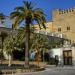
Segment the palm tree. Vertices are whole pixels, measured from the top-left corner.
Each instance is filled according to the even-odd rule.
[[[26,35],[25,48],[26,46],[25,51],[25,64],[28,65],[29,63],[29,50],[30,46],[29,46],[30,32],[30,27],[33,23],[34,20],[38,23],[40,28],[41,28],[41,24],[44,28],[46,28],[44,23],[46,22],[45,18],[45,14],[43,12],[40,8],[33,8],[32,3],[27,1],[22,2],[24,3],[24,5],[19,7],[16,7],[14,12],[11,13],[10,16],[11,19],[15,19],[13,26],[15,28],[16,27],[21,23],[25,22],[25,30],[26,34],[24,35]]]

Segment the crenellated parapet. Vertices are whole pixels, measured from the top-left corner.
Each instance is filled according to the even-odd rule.
[[[63,14],[67,14],[75,12],[75,7],[67,9],[57,9],[53,11],[54,14],[58,14],[59,15]]]
[[[63,10],[59,9],[59,14],[66,14],[70,13],[75,12],[75,8],[68,8],[70,9],[65,9]]]

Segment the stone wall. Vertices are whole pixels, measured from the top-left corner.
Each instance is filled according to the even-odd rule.
[[[57,9],[53,11],[53,13],[52,20],[53,18],[54,31],[57,33],[62,33],[67,36],[66,37],[66,38],[72,40],[70,41],[74,41],[75,43],[75,8],[69,8],[71,9],[63,10]],[[61,28],[61,31],[58,31],[58,28]],[[68,28],[69,28],[69,29],[68,30]]]
[[[75,47],[72,47],[72,57],[73,65],[75,65]]]

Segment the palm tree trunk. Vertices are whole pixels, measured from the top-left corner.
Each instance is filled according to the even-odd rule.
[[[26,35],[25,48],[25,65],[28,66],[29,64],[29,46],[30,34],[30,27],[28,22],[26,25]]]

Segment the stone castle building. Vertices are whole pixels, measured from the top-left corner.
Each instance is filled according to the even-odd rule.
[[[35,30],[36,32],[40,32],[44,33],[45,31],[46,35],[48,33],[52,33],[57,37],[61,35],[61,37],[69,40],[73,43],[75,42],[75,8],[71,8],[69,9],[60,10],[60,9],[53,10],[53,11],[52,15],[53,13],[52,18],[52,22],[47,22],[46,25],[46,30],[43,29],[43,28],[40,30],[38,25],[36,23],[35,28]]]
[[[75,8],[72,8],[64,10],[57,9],[53,11],[53,16],[52,17],[54,29],[53,29],[55,33],[61,33],[65,35],[65,39],[66,38],[70,40],[72,41],[70,42],[75,42]]]
[[[42,26],[40,31],[39,25],[35,24],[37,25],[34,25],[35,32],[44,34],[49,35],[53,37],[55,37],[67,39],[70,41],[70,44],[75,43],[75,8],[71,8],[69,9],[61,10],[59,9],[53,10],[52,21],[53,22],[49,22],[45,23],[46,25],[46,30],[44,29],[43,28]],[[66,65],[70,65],[75,64],[75,47],[71,47],[69,44],[68,46],[66,42],[65,45],[61,48],[54,51],[58,51],[54,53],[58,53],[55,55],[61,55],[59,57],[61,61],[62,58],[62,62]],[[1,31],[5,31],[6,33],[6,30],[8,34],[11,30],[10,28],[6,28],[2,27],[4,28],[1,27],[0,29],[0,33]],[[62,54],[59,54],[60,53]]]
[[[59,34],[63,34],[65,39],[66,39],[70,40],[70,44],[65,43],[62,48],[63,49],[58,50],[62,53],[60,54],[59,52],[60,56],[59,57],[61,61],[62,61],[64,65],[75,65],[75,47],[72,47],[71,44],[75,43],[75,8],[72,8],[64,10],[57,9],[53,11],[53,17],[52,15],[53,25],[53,32],[57,34],[58,33]]]
[[[43,29],[39,30],[38,25],[35,25],[35,30],[37,30],[37,32],[45,34],[49,34],[50,36],[62,38],[69,40],[69,43],[65,42],[65,43],[62,48],[58,49],[60,48],[57,48],[52,50],[54,53],[53,52],[54,58],[57,54],[59,56],[60,60],[61,63],[62,61],[64,65],[75,65],[75,47],[72,47],[71,44],[75,43],[75,8],[71,8],[69,9],[61,10],[59,9],[53,10],[52,21],[53,22],[47,22],[46,25],[46,30]]]

